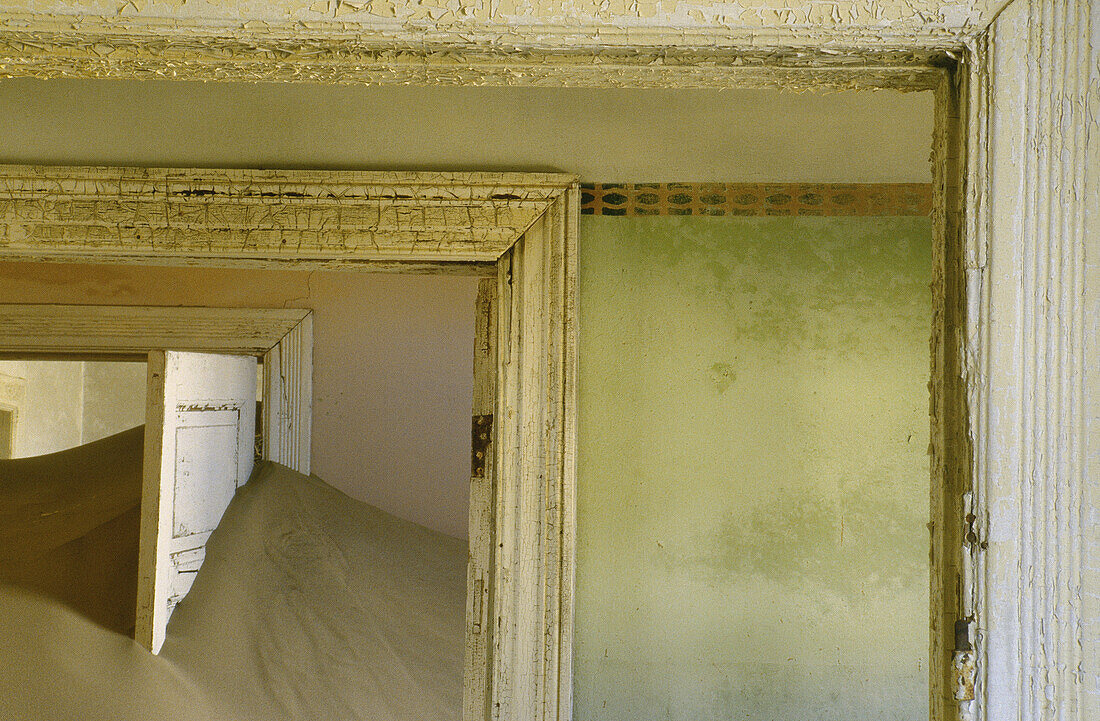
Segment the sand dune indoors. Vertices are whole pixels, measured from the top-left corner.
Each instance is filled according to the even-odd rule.
[[[236,495],[207,546],[207,557],[188,596],[175,608],[161,655],[153,657],[128,638],[110,632],[56,604],[11,587],[0,588],[0,717],[7,719],[370,719],[385,720],[458,719],[461,713],[466,543],[396,518],[350,498],[315,477],[306,477],[274,464],[264,464]]]

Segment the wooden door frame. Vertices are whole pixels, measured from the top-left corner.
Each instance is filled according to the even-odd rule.
[[[178,307],[0,304],[0,355],[82,355],[86,356],[147,355],[151,350],[166,349],[259,356],[263,364],[263,457],[309,474],[312,408],[312,314],[310,310]]]
[[[932,348],[932,536],[930,704],[932,719],[1100,719],[1100,648],[1087,642],[1100,637],[1100,368],[1100,267],[1091,256],[1100,232],[1100,44],[1100,13],[1092,0],[841,0],[836,3],[751,1],[712,16],[671,27],[622,9],[602,11],[563,25],[533,2],[534,16],[479,17],[429,28],[399,0],[397,22],[365,12],[344,18],[250,17],[154,16],[156,11],[77,17],[58,2],[39,13],[0,13],[0,76],[132,78],[363,83],[683,88],[734,87],[935,89],[937,122],[934,141],[935,267]],[[520,685],[525,706],[491,711],[493,718],[566,721],[571,715],[566,642],[571,617],[564,617],[562,635],[516,635],[533,649],[504,674]],[[563,513],[571,514],[570,496],[562,495]],[[530,696],[531,678],[546,692]]]
[[[492,339],[485,345],[492,378],[480,378],[479,410],[492,416],[491,468],[472,484],[470,577],[464,707],[468,718],[517,718],[536,706],[568,709],[571,686],[576,410],[576,242],[580,192],[574,175],[530,173],[410,173],[214,170],[0,166],[0,259],[121,263],[461,272],[492,277],[478,306],[483,314],[493,307]],[[139,352],[159,348],[265,354],[265,402],[279,411],[265,414],[265,445],[272,457],[307,473],[313,321],[308,311],[82,306],[0,305],[0,352]]]

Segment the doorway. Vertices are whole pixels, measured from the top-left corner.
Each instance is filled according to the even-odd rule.
[[[556,708],[569,699],[573,554],[573,503],[575,464],[575,302],[577,187],[574,176],[538,173],[414,173],[62,168],[38,172],[26,187],[28,201],[40,206],[42,193],[32,187],[49,174],[47,195],[114,189],[95,200],[129,213],[149,200],[163,210],[166,193],[170,213],[143,214],[136,226],[118,226],[127,237],[116,244],[58,251],[46,241],[34,240],[27,252],[59,261],[188,266],[225,274],[235,298],[246,286],[232,281],[243,265],[307,270],[323,267],[458,273],[490,278],[497,304],[496,323],[489,330],[490,365],[494,370],[481,390],[493,402],[493,422],[481,492],[470,496],[486,506],[475,514],[486,553],[470,556],[463,703],[471,717],[481,717],[492,707],[507,715],[539,705]],[[232,326],[233,315],[246,314],[265,342],[256,349],[265,355],[264,453],[296,469],[309,471],[312,391],[312,318],[282,324],[293,311],[97,306],[91,314],[69,307],[60,319],[53,305],[29,309],[0,306],[0,317],[14,313],[14,322],[0,323],[0,347],[36,347],[45,343],[102,345],[102,325],[86,316],[107,313],[124,325],[110,335],[127,347],[202,349],[233,353],[257,345],[257,335]],[[259,228],[223,224],[254,205],[281,211],[256,215]],[[561,651],[553,664],[539,661],[544,638],[554,638]],[[199,287],[154,287],[177,303]],[[196,315],[195,323],[179,325],[179,313]],[[144,323],[149,313],[161,314],[159,325]],[[97,234],[97,227],[71,228],[73,232]],[[536,666],[538,674],[520,674],[517,669]],[[23,237],[36,239],[37,229],[25,228]],[[151,235],[144,230],[149,221],[159,226]],[[22,253],[9,246],[9,259]]]
[[[145,418],[145,362],[135,359],[55,357],[0,360],[0,435],[0,580],[39,593],[71,607],[105,628],[133,636],[134,630],[143,429]]]

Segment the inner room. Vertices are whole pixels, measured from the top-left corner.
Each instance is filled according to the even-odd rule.
[[[66,604],[103,627],[132,637],[134,630],[143,436],[146,408],[146,364],[143,359],[67,358],[0,360],[0,563],[0,581],[28,589]],[[26,524],[26,515],[41,516],[43,523]]]
[[[576,552],[571,694],[576,721],[746,718],[923,721],[929,713],[929,381],[933,269],[932,92],[393,87],[170,81],[42,81],[0,80],[0,162],[12,164],[256,169],[564,172],[578,174]],[[475,304],[484,268],[271,268],[0,261],[0,303],[308,309],[314,313],[311,473],[338,491],[458,543],[457,585],[443,586],[428,606],[457,626],[446,639],[404,636],[439,682],[424,698],[442,704],[429,712],[413,698],[380,719],[462,718],[464,636],[474,622],[465,566],[471,520],[471,404],[474,392]],[[204,665],[195,645],[181,666],[210,699],[262,695],[277,718],[310,718],[320,707],[345,718],[368,718],[375,709],[355,688],[367,660],[326,650],[339,626],[318,613],[300,619],[318,665],[275,688]],[[352,600],[332,583],[314,590],[338,614],[379,600]],[[340,554],[310,542],[300,544],[302,565],[328,563]],[[299,653],[272,637],[246,663]],[[323,682],[311,677],[327,663],[335,670]],[[164,656],[174,664],[171,621]],[[241,611],[241,624],[263,623]]]
[[[5,415],[0,424],[0,459],[23,458],[51,454],[103,439],[142,425],[145,417],[146,366],[144,360],[23,359],[19,360],[0,360],[0,409]]]
[[[382,537],[366,546],[372,555],[361,570],[350,569],[347,576],[360,585],[386,583],[385,570],[423,575],[427,578],[389,579],[385,605],[360,622],[365,629],[383,617],[391,620],[390,643],[399,647],[395,657],[379,651],[361,669],[366,673],[384,661],[399,664],[402,629],[395,626],[402,613],[431,614],[414,656],[433,678],[419,688],[405,688],[399,678],[343,687],[351,697],[372,689],[382,706],[400,688],[404,707],[414,714],[440,707],[458,710],[461,703],[470,470],[470,415],[473,387],[475,309],[479,280],[478,275],[421,275],[315,271],[289,271],[50,264],[14,265],[6,268],[39,289],[23,297],[44,300],[40,290],[47,285],[61,290],[52,303],[86,304],[85,287],[114,288],[112,304],[128,306],[228,306],[238,308],[298,308],[313,311],[311,470],[334,490],[311,498],[298,497],[299,507],[278,509],[299,518],[285,533],[289,547],[259,549],[260,554],[299,553],[310,532],[330,532],[342,555],[357,553],[368,534]],[[125,539],[80,538],[101,557],[83,559],[91,564],[127,557],[122,588],[129,592],[130,628],[132,633],[137,519]],[[90,474],[106,475],[105,468],[138,470],[125,473],[135,495],[140,493],[141,436],[120,449],[127,462],[92,445],[100,456],[84,461]],[[320,508],[310,502],[338,503],[351,499],[353,517],[369,526],[354,534],[339,534],[339,517],[323,530],[301,519]],[[214,655],[208,645],[201,653],[175,652],[192,660],[201,654],[208,663],[201,671],[210,683],[257,680],[258,675],[209,665],[209,658],[231,659],[233,648]],[[233,630],[256,637],[270,630],[271,618],[262,619],[262,602]],[[270,700],[260,691],[235,689],[223,693],[257,698],[257,713],[268,713]],[[282,674],[299,675],[309,664],[288,652]],[[140,375],[138,402],[145,418],[145,363],[130,363]],[[25,362],[0,363],[0,372],[25,373]],[[217,638],[236,644],[248,641],[222,628]],[[423,598],[407,596],[417,583],[425,584]],[[262,397],[263,368],[258,366],[257,399]],[[73,605],[71,588],[66,594],[46,593]],[[186,597],[171,615],[188,614]],[[226,578],[213,591],[228,595]],[[330,682],[314,667],[318,683]],[[280,673],[267,667],[269,681]],[[400,678],[418,680],[412,670]],[[357,616],[346,610],[347,623]],[[412,551],[423,558],[405,558]]]

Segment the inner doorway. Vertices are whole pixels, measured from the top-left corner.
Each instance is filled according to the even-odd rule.
[[[145,410],[146,364],[141,359],[69,358],[0,359],[0,581],[29,589],[65,604],[104,627],[130,636],[134,631],[143,430]]]

